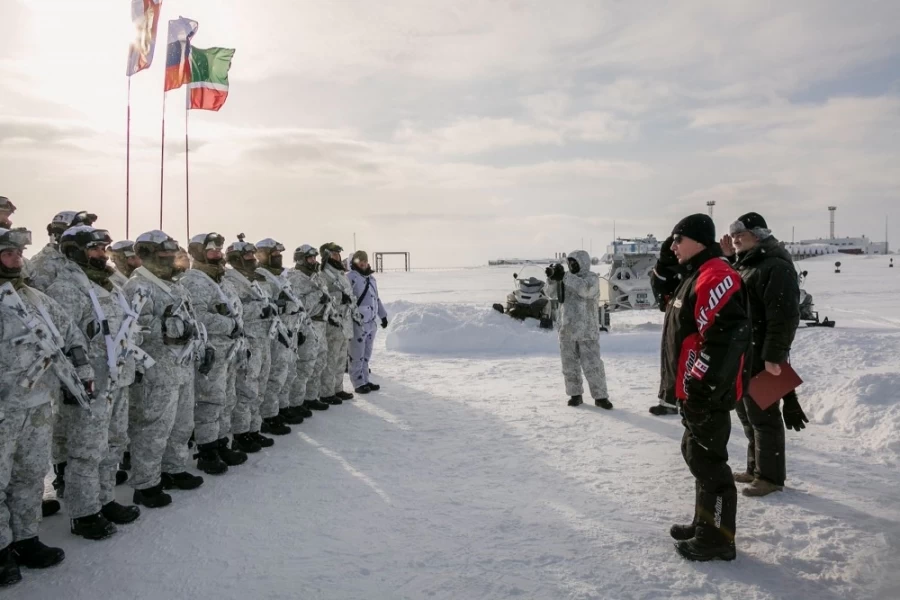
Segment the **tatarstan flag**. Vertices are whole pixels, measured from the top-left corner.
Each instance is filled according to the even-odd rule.
[[[229,89],[228,74],[235,51],[234,49],[216,47],[207,49],[193,47],[190,56],[191,78],[188,84],[189,92],[188,109],[197,109],[218,111],[226,101]]]

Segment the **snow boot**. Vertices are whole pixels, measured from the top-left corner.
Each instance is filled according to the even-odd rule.
[[[304,400],[303,406],[308,409],[313,410],[323,411],[328,409],[329,404],[323,402],[317,399],[315,400]]]
[[[313,416],[313,413],[304,403],[296,406],[290,407],[296,414],[304,418],[304,419],[309,418]]]
[[[52,567],[62,562],[65,557],[64,551],[60,548],[50,547],[42,543],[37,536],[24,540],[16,541],[11,544],[10,548],[17,565],[32,569],[40,569]]]
[[[128,473],[124,470],[117,470],[116,475],[116,486],[122,485],[127,482],[128,478]]]
[[[123,470],[127,471],[131,470],[131,452],[127,451],[123,453],[122,462],[119,463],[119,468]]]
[[[736,550],[734,542],[718,546],[710,546],[702,543],[695,538],[692,538],[688,540],[676,542],[675,546],[678,554],[689,561],[702,562],[718,560],[727,561],[735,560],[736,556]]]
[[[575,395],[570,398],[568,402],[568,406],[575,407],[579,406],[579,405],[583,404],[583,400],[582,395]]]
[[[378,391],[382,388],[379,384],[377,384],[370,382],[367,384],[371,392],[372,391]]]
[[[595,406],[608,410],[612,410],[613,406],[611,402],[606,398],[599,399],[595,399]]]
[[[336,396],[327,396],[329,397],[324,397],[320,399],[321,402],[330,405],[339,405],[343,403],[341,399]]]
[[[272,438],[267,437],[261,434],[258,430],[257,432],[250,432],[249,434],[262,448],[266,448],[274,446],[275,442]]]
[[[272,435],[287,435],[291,433],[291,428],[285,424],[279,416],[264,418],[261,425],[261,433]]]
[[[21,572],[15,558],[11,544],[0,551],[0,587],[4,587],[19,583],[22,579]]]
[[[295,407],[288,407],[280,410],[278,416],[282,421],[284,423],[290,425],[297,425],[302,424],[304,417],[299,412],[295,410]]]
[[[101,540],[113,536],[117,531],[116,526],[107,520],[105,516],[101,513],[78,518],[72,519],[70,530],[72,534],[80,536],[90,540]]]
[[[106,519],[112,523],[120,525],[128,524],[134,522],[140,515],[140,509],[136,506],[124,506],[115,501],[111,501],[101,508],[101,513]]]
[[[355,387],[355,392],[362,395],[370,393],[372,390],[371,386],[369,384],[365,384],[361,386],[356,388]]]
[[[162,473],[161,478],[161,484],[165,490],[177,489],[186,490],[192,490],[201,486],[204,481],[202,477],[185,472],[178,473]]]
[[[67,462],[64,461],[53,466],[53,470],[56,476],[51,484],[56,492],[57,498],[64,498],[65,486],[65,478],[64,478]]]
[[[42,517],[46,518],[55,514],[59,512],[61,508],[59,501],[52,499],[44,499],[41,506],[42,512]]]
[[[250,432],[245,432],[247,433],[235,434],[234,433],[231,448],[234,451],[245,453],[258,453],[263,448],[260,444]]]
[[[676,524],[671,526],[670,531],[670,536],[677,541],[685,541],[694,538],[696,533],[696,524]]]
[[[218,455],[228,467],[240,465],[247,461],[247,457],[246,453],[235,449],[229,448],[229,441],[227,437],[224,437],[218,440]]]
[[[197,461],[197,468],[203,472],[210,475],[217,475],[226,473],[228,470],[228,466],[222,459],[219,454],[219,440],[212,442],[198,445],[198,451],[194,456]]]
[[[678,415],[678,411],[677,407],[672,406],[668,406],[657,404],[658,405],[651,406],[649,410],[650,413],[656,416]]]
[[[170,504],[172,500],[171,496],[165,493],[161,482],[156,485],[146,489],[140,490],[134,490],[133,499],[134,504],[144,506],[148,508],[157,508],[164,507]]]
[[[734,481],[738,483],[753,483],[755,479],[755,476],[749,473],[745,472],[739,473],[733,473]]]
[[[748,487],[744,488],[742,492],[744,496],[751,497],[763,497],[768,495],[777,491],[783,491],[783,486],[776,485],[764,479],[756,478]]]
[[[341,390],[334,395],[339,399],[343,401],[347,401],[353,399],[354,397],[355,396],[351,393]]]

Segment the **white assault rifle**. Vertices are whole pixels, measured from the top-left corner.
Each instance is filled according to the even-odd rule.
[[[35,361],[18,382],[18,386],[32,390],[48,369],[52,368],[59,380],[82,407],[90,411],[92,398],[82,383],[75,368],[62,349],[65,343],[46,310],[37,297],[31,298],[42,318],[29,311],[11,283],[5,283],[0,288],[0,305],[12,311],[22,322],[29,331],[25,334],[11,340],[14,346],[29,344],[37,346],[40,360]]]

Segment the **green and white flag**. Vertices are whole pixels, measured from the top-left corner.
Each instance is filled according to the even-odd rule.
[[[188,109],[196,109],[218,111],[226,101],[229,89],[228,74],[235,50],[217,47],[206,49],[191,47],[190,54],[191,80],[188,84],[189,92]]]

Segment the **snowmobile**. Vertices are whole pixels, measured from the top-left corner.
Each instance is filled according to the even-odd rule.
[[[800,317],[801,321],[806,321],[806,327],[826,327],[833,328],[836,321],[830,320],[825,316],[824,320],[820,320],[818,312],[814,310],[813,296],[804,290],[803,287],[808,276],[808,271],[803,271],[798,274],[798,278],[800,289]]]
[[[514,273],[513,277],[516,282],[516,288],[507,297],[505,306],[499,303],[493,304],[494,310],[518,320],[524,320],[530,318],[538,320],[541,329],[553,329],[556,318],[556,303],[552,301],[547,292],[547,282],[534,276],[520,277],[518,273]]]

